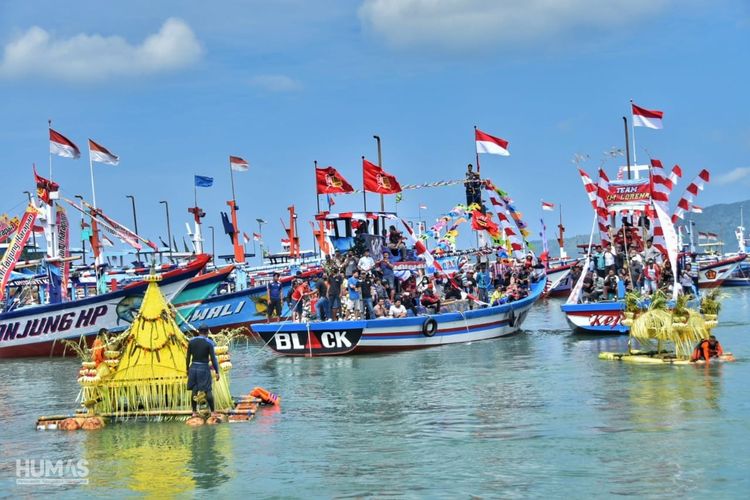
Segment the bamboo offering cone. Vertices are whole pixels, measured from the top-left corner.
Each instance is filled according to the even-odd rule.
[[[191,393],[187,389],[187,374],[186,357],[188,340],[176,324],[169,307],[157,284],[161,277],[149,276],[150,282],[139,311],[126,333],[118,338],[120,345],[116,348],[121,352],[119,361],[97,384],[84,386],[84,400],[96,402],[91,409],[94,414],[106,414],[125,417],[140,412],[189,410]],[[220,381],[214,382],[213,389],[217,411],[230,410],[233,404],[229,390],[228,371],[222,370]]]

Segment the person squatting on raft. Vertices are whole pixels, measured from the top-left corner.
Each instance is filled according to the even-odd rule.
[[[692,356],[691,361],[705,360],[706,364],[709,364],[711,358],[720,358],[723,354],[723,348],[715,336],[711,335],[708,339],[703,339],[695,348]]]
[[[212,385],[211,374],[208,362],[210,357],[215,373],[215,380],[219,381],[219,366],[215,352],[213,342],[207,338],[209,331],[207,327],[201,326],[198,331],[198,336],[192,338],[189,343],[187,353],[188,379],[187,389],[191,391],[191,401],[193,416],[198,416],[197,409],[197,402],[195,398],[198,392],[205,392],[207,402],[213,416],[215,412],[214,400],[212,392]]]

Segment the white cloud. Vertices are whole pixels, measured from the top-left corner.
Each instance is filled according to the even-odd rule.
[[[258,75],[250,79],[250,84],[255,87],[268,91],[275,92],[293,92],[302,90],[303,86],[300,82],[286,75],[272,74],[267,74],[265,75]]]
[[[634,29],[633,20],[659,11],[672,0],[365,0],[359,11],[359,16],[365,27],[384,39],[393,48],[435,48],[453,51],[466,51],[474,49],[485,49],[499,45],[547,41],[556,36],[576,30],[596,30],[605,31],[617,26],[629,26]]]
[[[66,39],[58,38],[36,25],[6,45],[0,63],[0,78],[21,78],[38,77],[75,82],[101,81],[117,77],[139,76],[166,72],[185,67],[197,61],[203,53],[203,48],[190,27],[181,19],[171,18],[166,20],[157,33],[150,35],[139,45],[133,45],[120,36],[91,35],[82,33]]]
[[[717,176],[716,183],[722,185],[730,184],[741,180],[745,178],[750,176],[750,167],[738,167],[723,175]]]

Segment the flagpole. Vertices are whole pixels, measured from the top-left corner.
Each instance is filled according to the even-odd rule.
[[[363,156],[361,157],[362,161],[362,167],[363,189],[363,210],[366,214],[367,211],[366,198],[366,193],[365,178],[364,163],[365,157]]]
[[[628,137],[628,126],[627,117],[623,116],[625,136],[626,148],[626,158],[627,164],[628,180],[632,179],[631,178],[631,174],[630,151],[630,147]]]
[[[197,187],[195,179],[195,173],[194,176],[194,207],[198,208],[197,197]]]
[[[231,158],[229,162],[230,174],[231,185],[232,195],[232,199],[236,204],[235,189],[233,175],[233,170],[231,166]]]
[[[94,208],[96,209],[97,207],[95,191],[94,175],[93,166],[93,161],[90,152],[91,151],[89,148],[89,155],[90,173],[92,192],[92,202]]]
[[[635,132],[635,127],[634,122],[635,121],[631,120],[632,138],[633,161],[634,165],[638,166],[637,159],[636,143]],[[633,99],[630,100],[631,106],[631,113],[632,111]]]
[[[477,169],[477,174],[481,173],[480,172],[480,162],[479,153],[476,149],[476,135],[477,127],[475,124],[474,128],[475,132],[475,140],[474,138],[475,146],[475,153]]]
[[[316,196],[317,212],[319,215],[320,211],[320,204],[319,197],[320,193],[318,192],[317,179],[317,172],[318,164],[317,160],[314,160],[315,176],[316,192]],[[330,205],[329,207],[329,212],[330,210]]]
[[[378,162],[378,166],[382,169],[382,164],[381,143],[381,139],[379,135],[373,135],[373,138],[376,139],[377,145]],[[380,197],[380,208],[381,212],[384,212],[384,196],[381,192]]]
[[[51,244],[51,249],[47,249],[47,252],[50,257],[55,257],[57,254],[55,238],[56,232],[55,209],[54,211],[55,204],[55,200],[50,198],[50,202],[45,209],[48,223],[47,229],[49,232],[49,238],[45,238],[46,242]],[[53,179],[53,156],[50,148],[49,155],[49,178],[51,182]],[[50,133],[52,120],[48,118],[48,141]]]
[[[49,155],[49,176],[50,180],[53,180],[52,159],[52,153],[50,148]],[[51,119],[48,119],[48,141],[51,129],[51,123],[52,123]]]

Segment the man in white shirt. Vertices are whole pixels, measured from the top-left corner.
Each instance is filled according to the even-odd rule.
[[[389,313],[391,317],[396,318],[402,318],[406,317],[407,313],[406,308],[402,304],[400,298],[395,300],[395,302],[390,308]]]
[[[362,273],[366,273],[372,270],[375,264],[374,260],[370,255],[369,250],[365,249],[364,254],[358,261],[358,268]]]

